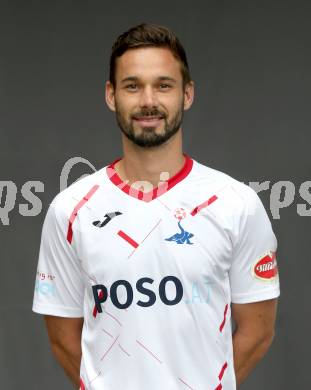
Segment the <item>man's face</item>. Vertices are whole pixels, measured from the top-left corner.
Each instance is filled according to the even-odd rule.
[[[114,107],[118,124],[121,130],[132,142],[142,147],[152,147],[161,145],[172,137],[181,127],[185,102],[182,76],[179,62],[167,48],[153,48],[146,48],[130,49],[117,59],[116,68],[116,83],[114,91]]]

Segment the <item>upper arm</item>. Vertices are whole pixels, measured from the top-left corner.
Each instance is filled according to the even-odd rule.
[[[62,203],[56,199],[50,206],[47,212],[43,226],[37,270],[37,275],[33,303],[33,311],[41,314],[65,317],[83,317],[84,282],[82,272],[82,266],[77,254],[76,249],[73,244],[68,242],[66,235],[71,205],[63,207]]]
[[[84,318],[68,318],[48,315],[44,315],[44,318],[50,341],[52,345],[56,345],[64,347],[71,348],[74,346],[80,346],[81,342],[81,336],[83,325]]]
[[[264,302],[271,299],[277,298],[280,294],[280,286],[276,256],[277,244],[277,240],[274,234],[270,220],[261,201],[255,191],[246,186],[243,186],[243,207],[237,214],[234,225],[232,240],[233,244],[232,259],[229,271],[229,275],[231,294],[231,301],[236,304],[246,304],[256,302]],[[258,307],[265,306],[269,307],[269,303],[261,303]],[[246,310],[245,306],[242,310]]]
[[[232,303],[231,308],[232,312],[232,316],[236,324],[237,329],[247,335],[256,335],[260,338],[272,338],[274,334],[274,330],[276,317],[277,307],[277,298],[263,301],[244,304],[240,304]]]

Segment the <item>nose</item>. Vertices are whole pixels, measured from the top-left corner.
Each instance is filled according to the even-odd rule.
[[[156,93],[152,87],[150,86],[146,86],[146,87],[142,89],[140,97],[140,107],[157,107],[158,105],[158,101]]]

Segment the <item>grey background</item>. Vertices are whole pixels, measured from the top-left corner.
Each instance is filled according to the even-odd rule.
[[[227,2],[219,1],[159,1],[155,2],[129,1],[17,1],[1,1],[0,24],[0,180],[13,180],[19,189],[14,210],[9,213],[10,224],[3,227],[0,221],[1,274],[0,278],[0,388],[9,390],[26,389],[70,389],[71,385],[51,355],[42,317],[31,312],[31,308],[42,223],[49,203],[59,190],[59,178],[62,167],[69,158],[79,156],[86,158],[98,169],[121,155],[120,133],[113,116],[104,104],[104,83],[108,75],[108,62],[111,46],[116,37],[132,25],[142,21],[156,22],[172,28],[180,38],[186,49],[196,89],[195,103],[184,122],[184,150],[198,161],[227,173],[245,182],[270,180],[272,184],[280,180],[292,181],[296,187],[295,200],[291,206],[280,211],[281,219],[271,221],[279,243],[278,257],[282,293],[279,305],[276,337],[272,348],[241,388],[255,390],[310,389],[309,359],[310,341],[310,229],[311,218],[297,215],[297,203],[304,203],[299,194],[299,185],[310,178],[310,47],[310,2],[262,1]],[[21,195],[21,187],[27,180],[41,180],[44,184],[44,192],[38,194],[44,206],[39,216],[22,217],[17,206],[26,202]],[[71,180],[89,172],[86,167],[75,167],[72,172]],[[270,191],[259,193],[270,216]]]

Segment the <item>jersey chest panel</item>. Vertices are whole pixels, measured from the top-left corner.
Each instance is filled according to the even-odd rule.
[[[90,287],[95,284],[103,284],[108,287],[118,280],[125,280],[134,286],[140,278],[150,278],[157,287],[163,278],[170,276],[178,278],[182,283],[185,299],[192,299],[193,289],[199,288],[206,300],[206,284],[213,284],[215,288],[223,290],[230,264],[231,248],[231,242],[214,215],[191,215],[185,202],[164,205],[157,201],[146,203],[137,201],[120,204],[108,204],[105,208],[96,204],[80,213],[76,228],[78,232],[77,236],[79,257],[83,264],[86,287]],[[114,216],[103,226],[93,223],[99,221],[103,224],[103,216],[115,212],[121,213]],[[168,297],[174,297],[176,286],[172,283],[167,283],[166,289]],[[139,294],[134,289],[134,299],[139,300]],[[120,287],[120,298],[127,292]],[[181,208],[185,213],[180,213]]]

